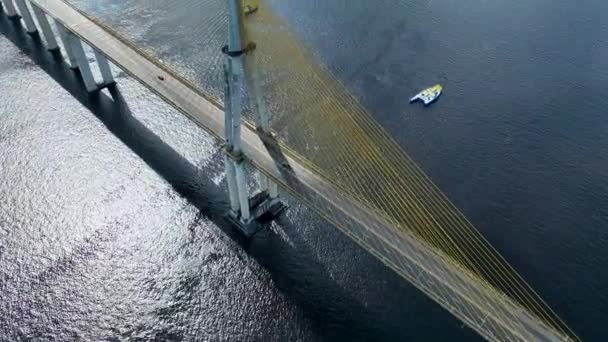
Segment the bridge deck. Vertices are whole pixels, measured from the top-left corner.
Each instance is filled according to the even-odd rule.
[[[494,289],[486,285],[408,233],[397,230],[379,215],[353,200],[325,179],[304,165],[299,158],[283,148],[278,143],[261,138],[253,128],[245,124],[242,130],[243,151],[254,167],[273,179],[283,188],[334,224],[347,235],[453,314],[486,338],[492,340],[568,340],[569,338],[549,327],[515,303]],[[35,4],[117,65],[221,142],[224,136],[224,114],[220,107],[208,100],[192,85],[102,25],[61,0],[30,0]]]

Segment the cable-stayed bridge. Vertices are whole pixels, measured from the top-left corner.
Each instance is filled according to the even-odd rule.
[[[222,99],[201,89],[156,58],[154,54],[103,22],[62,0],[2,0],[4,12],[32,34],[41,34],[48,49],[64,53],[73,69],[77,69],[87,90],[93,93],[106,86],[114,86],[113,73],[109,61],[136,79],[212,135],[224,148],[228,190],[234,223],[246,234],[253,234],[258,227],[255,219],[266,214],[277,215],[284,209],[278,189],[302,202],[482,336],[490,340],[579,340],[576,336],[407,155],[328,69],[316,60],[289,30],[288,25],[264,2],[233,0],[178,1],[165,6],[178,6],[199,11],[208,36],[202,36],[200,41],[211,42],[214,37],[223,37],[223,43],[216,46],[224,86]],[[262,188],[252,196],[245,182],[245,174],[251,167],[261,174]],[[83,49],[83,42],[94,50],[96,63],[91,64]],[[102,81],[96,80],[91,68],[98,68]]]

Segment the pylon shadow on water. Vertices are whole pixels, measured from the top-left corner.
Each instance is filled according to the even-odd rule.
[[[313,254],[297,232],[298,224],[286,218],[280,219],[280,224],[288,234],[293,246],[273,230],[268,229],[250,240],[244,239],[233,227],[225,215],[229,207],[224,189],[212,182],[207,173],[191,163],[133,116],[126,99],[120,90],[120,78],[117,85],[109,88],[111,97],[101,92],[89,95],[78,72],[71,70],[58,51],[50,52],[45,49],[38,34],[27,34],[18,20],[9,19],[0,10],[0,33],[10,41],[104,124],[110,132],[136,154],[151,168],[162,177],[184,198],[209,219],[269,273],[279,291],[302,309],[308,319],[313,322],[318,334],[333,339],[398,339],[399,331],[394,329],[386,329],[387,322],[377,322],[376,315],[362,305],[331,278],[325,267]],[[275,155],[279,164],[287,162],[279,149]],[[282,166],[283,172],[289,173],[288,167]],[[192,229],[189,234],[197,234]]]

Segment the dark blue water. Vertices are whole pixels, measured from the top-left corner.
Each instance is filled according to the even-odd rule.
[[[419,164],[496,247],[584,340],[606,340],[608,332],[603,323],[608,322],[608,229],[608,71],[608,4],[604,1],[444,1],[312,1],[271,2],[316,51],[318,55],[364,103],[382,125]],[[436,104],[428,108],[408,104],[409,97],[435,82],[444,85],[445,94]]]
[[[470,340],[478,337],[331,227],[294,202],[286,217],[249,243],[241,240],[223,219],[226,203],[219,149],[200,130],[124,75],[118,77],[119,92],[88,98],[70,71],[58,65],[16,25],[0,18],[0,339],[11,340],[29,338],[71,340],[84,339],[317,340],[321,339]],[[608,264],[608,148],[606,111],[608,70],[608,25],[601,20],[608,7],[603,1],[470,1],[320,1],[271,3],[327,66],[333,69],[383,125],[516,268],[583,339],[602,341],[608,334],[608,276],[604,270]],[[188,33],[188,24],[198,19],[196,11],[156,19],[155,14],[169,12],[169,7],[155,2],[157,13],[137,1],[110,6],[107,2],[92,1],[82,4],[151,45],[163,47],[162,54],[185,73],[203,83],[211,72],[200,63],[207,48]],[[409,106],[406,100],[421,88],[439,82],[444,85],[445,94],[432,108]]]

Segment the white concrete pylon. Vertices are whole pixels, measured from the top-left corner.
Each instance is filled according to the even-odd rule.
[[[79,70],[87,91],[92,92],[98,89],[98,88],[91,70],[90,66],[79,38],[70,32],[67,32],[68,43],[73,53],[77,63]]]
[[[230,83],[230,88],[235,90],[231,97],[232,131],[231,143],[235,154],[241,153],[241,130],[242,102],[242,95],[239,89],[243,89],[243,63],[242,56],[231,56],[231,72],[229,77]],[[243,51],[242,32],[242,9],[240,0],[228,0],[229,34],[228,51],[235,52]]]
[[[234,214],[238,214],[240,210],[240,205],[236,180],[236,175],[234,166],[233,162],[229,156],[225,154],[225,163],[226,177],[228,185],[229,193],[229,197],[231,210]]]
[[[57,29],[60,38],[63,44],[65,52],[67,56],[69,63],[71,69],[78,69],[78,64],[74,55],[73,50],[71,46],[67,29],[59,21],[55,20],[55,25]]]
[[[25,0],[15,0],[22,19],[27,32],[31,34],[37,32],[37,28],[36,27]]]
[[[257,113],[256,118],[256,124],[257,128],[268,134],[270,131],[270,127],[268,110],[264,99],[261,85],[260,80],[260,75],[258,65],[257,51],[252,51],[251,54],[252,54],[251,58],[253,59],[251,63],[251,83],[250,85],[253,89],[253,95],[255,99],[254,103],[256,108]]]
[[[259,181],[259,185],[261,190],[264,191],[268,189],[268,186],[269,180],[267,176],[260,172],[258,172]]]
[[[230,141],[232,145],[232,153],[238,156],[242,153],[241,148],[241,126],[242,104],[242,95],[239,90],[242,89],[243,75],[243,69],[242,58],[239,56],[231,57],[231,65],[229,77],[229,88],[236,91],[231,95],[230,110],[232,125]],[[242,12],[240,4],[240,0],[228,0],[229,16],[229,27],[230,37],[228,45],[228,50],[234,52],[242,50],[241,30],[242,18]],[[233,161],[236,178],[236,186],[239,200],[241,215],[241,221],[244,223],[249,223],[251,216],[249,205],[249,191],[245,176],[244,161]]]
[[[238,194],[241,213],[241,220],[245,223],[249,223],[251,215],[249,205],[249,191],[246,180],[245,175],[244,162],[234,162],[234,166],[236,175],[236,182]]]
[[[228,56],[224,71],[226,80],[225,91],[225,107],[226,173],[230,195],[231,207],[234,218],[239,220],[238,226],[246,236],[250,236],[258,229],[256,220],[268,212],[275,216],[286,207],[281,202],[277,201],[278,191],[274,182],[269,181],[265,175],[261,175],[260,184],[264,193],[259,193],[250,198],[246,175],[246,159],[241,149],[241,124],[243,96],[241,91],[243,82],[251,80],[244,78],[243,55],[247,51],[243,51],[242,32],[242,9],[240,0],[228,0],[229,32],[229,43],[223,50]],[[257,126],[268,132],[267,118],[261,118],[257,122]],[[266,112],[264,102],[257,102],[258,113]],[[261,94],[261,87],[254,87],[254,92]],[[240,215],[235,211],[240,208]],[[256,96],[259,101],[262,96]]]
[[[111,68],[105,56],[104,56],[96,50],[94,50],[95,55],[99,68],[101,74],[103,79],[103,84],[105,85],[109,85],[115,83],[112,73]]]
[[[232,125],[231,130],[232,136],[230,137],[233,148],[235,154],[239,154],[241,151],[241,127],[242,105],[242,99],[240,91],[236,91],[231,95],[231,104],[230,102],[232,118]],[[242,79],[241,75],[242,65],[241,60],[237,58],[232,60],[232,74],[229,76],[230,80],[230,88],[238,90],[242,88]]]
[[[53,31],[52,30],[48,20],[45,13],[38,7],[32,3],[31,6],[37,21],[42,31],[48,50],[55,50],[59,48]]]
[[[2,4],[4,5],[4,9],[8,17],[14,17],[18,16],[18,14],[14,5],[13,0],[2,0]]]
[[[232,142],[232,127],[231,96],[230,79],[232,64],[229,58],[224,65],[224,79],[225,83],[224,92],[224,118],[226,149],[224,158],[225,160],[225,164],[226,178],[228,187],[231,210],[235,216],[239,214],[240,210],[240,206],[238,194],[238,190],[236,180],[236,172],[231,157],[227,153],[232,150],[231,140]]]
[[[269,197],[272,199],[278,198],[279,195],[278,190],[278,186],[275,182],[270,179],[268,179],[268,189]]]

